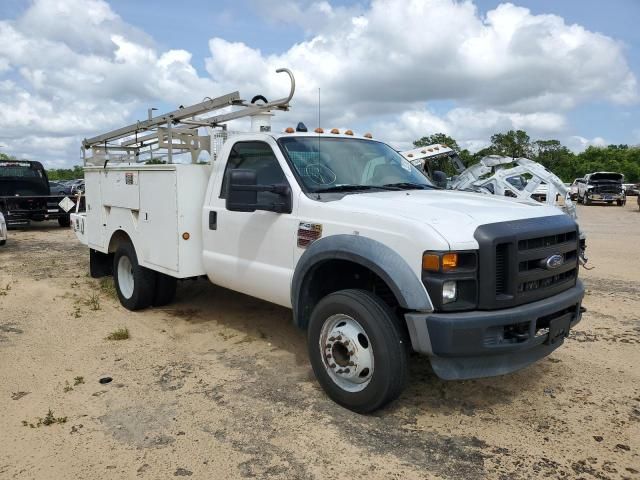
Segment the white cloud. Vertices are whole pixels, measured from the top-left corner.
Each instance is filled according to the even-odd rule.
[[[132,114],[157,103],[176,105],[197,102],[203,98],[239,89],[245,99],[262,92],[270,99],[284,96],[289,89],[285,77],[273,73],[281,65],[293,69],[298,84],[292,113],[279,119],[290,124],[300,119],[315,126],[318,88],[322,91],[323,125],[378,130],[382,137],[403,144],[426,134],[442,131],[456,137],[461,144],[475,148],[483,146],[492,132],[521,127],[534,135],[566,137],[575,133],[567,124],[566,113],[578,105],[595,100],[630,106],[638,100],[637,80],[625,60],[623,46],[615,40],[552,15],[534,15],[527,9],[505,3],[481,17],[471,1],[435,0],[374,0],[367,6],[344,7],[321,1],[264,0],[256,3],[259,17],[275,23],[292,23],[303,28],[307,37],[281,53],[268,55],[243,43],[214,38],[209,41],[210,56],[205,61],[207,75],[201,76],[194,67],[191,53],[185,50],[159,50],[153,39],[118,16],[105,0],[33,0],[26,12],[15,21],[0,21],[0,141],[17,154],[54,159],[67,155],[73,164],[81,138],[133,121]],[[449,111],[436,113],[429,104],[436,100],[448,100],[453,106]],[[576,135],[571,144],[581,149],[581,142]]]
[[[609,144],[604,138],[600,137],[595,137],[591,139],[576,135],[569,137],[565,142],[568,148],[576,152],[581,152],[585,150],[588,146],[603,147]]]

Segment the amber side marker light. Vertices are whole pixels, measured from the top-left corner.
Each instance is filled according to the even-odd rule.
[[[321,128],[319,127],[315,129],[314,132],[320,134],[324,133],[324,130]]]
[[[365,138],[372,139],[372,134],[370,133],[365,133],[364,136]]]
[[[442,267],[443,271],[447,271],[455,269],[458,265],[458,254],[456,253],[447,253],[442,256]]]
[[[294,128],[290,127],[289,127],[285,129],[285,133],[286,133],[290,134],[295,132]]]
[[[185,232],[182,234],[182,238],[185,240],[189,240],[190,236],[191,235],[187,232]]]
[[[431,271],[439,271],[440,267],[440,259],[438,255],[434,254],[424,254],[422,261],[422,266],[424,270]]]
[[[457,268],[458,264],[458,253],[447,253],[441,256],[437,254],[426,253],[423,255],[422,264],[423,270],[437,272],[441,270],[446,272]]]
[[[331,131],[331,134],[338,134],[340,133],[339,129],[335,128],[334,127]]]
[[[353,136],[354,134],[352,130],[347,130],[343,133],[346,135]]]

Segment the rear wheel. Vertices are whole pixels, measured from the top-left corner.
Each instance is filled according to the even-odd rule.
[[[156,282],[156,273],[138,264],[137,256],[133,247],[130,243],[125,243],[118,248],[114,256],[114,265],[113,269],[114,281],[117,293],[121,303],[124,307],[130,310],[138,310],[146,308],[152,304]]]
[[[627,201],[622,200],[618,200],[617,203],[618,206],[624,206],[626,202]]]
[[[329,397],[344,407],[359,413],[366,413],[381,408],[398,397],[406,384],[408,376],[408,352],[404,332],[392,311],[380,298],[365,290],[344,290],[328,295],[319,302],[312,313],[308,333],[308,347],[311,364],[317,379]]]
[[[164,306],[172,303],[175,298],[177,286],[177,279],[168,275],[160,273],[157,273],[156,284],[152,305],[155,306]]]

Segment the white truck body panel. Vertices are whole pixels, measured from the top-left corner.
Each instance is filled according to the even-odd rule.
[[[81,239],[91,248],[104,253],[109,253],[109,243],[115,232],[123,231],[130,237],[136,249],[139,263],[144,266],[178,278],[183,278],[204,275],[205,271],[202,262],[202,247],[201,214],[211,167],[203,164],[139,165],[129,164],[103,167],[89,167],[85,169],[87,211],[85,215],[79,214],[73,215],[74,228]],[[183,238],[183,234],[188,234],[188,238]]]

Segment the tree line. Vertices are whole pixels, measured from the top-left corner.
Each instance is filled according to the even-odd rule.
[[[640,147],[623,144],[619,145],[609,145],[605,147],[589,146],[583,152],[575,154],[559,141],[554,139],[532,141],[529,135],[524,130],[511,130],[505,133],[497,133],[491,136],[491,145],[473,154],[466,149],[461,149],[455,139],[442,133],[425,136],[413,142],[415,147],[419,147],[434,144],[443,144],[455,150],[467,167],[480,161],[486,155],[499,155],[513,158],[524,157],[535,161],[543,165],[566,182],[570,182],[587,174],[597,171],[610,171],[624,174],[626,183],[635,183],[640,182]]]
[[[523,130],[510,130],[505,133],[497,133],[491,136],[491,145],[472,154],[468,149],[461,149],[455,139],[443,133],[438,133],[423,137],[413,142],[416,147],[438,144],[449,146],[457,152],[467,168],[487,155],[500,155],[514,158],[525,157],[540,163],[566,182],[570,182],[589,173],[597,171],[610,171],[624,174],[626,183],[640,183],[640,147],[623,144],[603,147],[590,146],[583,152],[575,154],[559,141],[553,139],[532,141],[529,135]],[[82,178],[84,174],[81,165],[66,169],[49,169],[47,173],[50,180],[68,180]],[[0,160],[14,157],[0,152]]]

